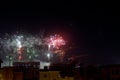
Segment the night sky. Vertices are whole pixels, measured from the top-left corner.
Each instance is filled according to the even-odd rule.
[[[12,33],[16,31],[22,31],[34,34],[36,34],[43,30],[46,36],[47,35],[53,34],[55,33],[60,34],[68,41],[68,45],[70,45],[74,47],[74,49],[70,51],[68,51],[68,54],[73,54],[77,56],[82,55],[88,55],[86,59],[86,61],[87,61],[92,64],[106,64],[119,63],[120,58],[120,39],[119,37],[120,33],[119,29],[120,23],[119,24],[120,17],[119,13],[117,9],[109,8],[93,8],[65,7],[54,7],[56,6],[48,8],[42,8],[36,7],[38,8],[32,7],[28,8],[20,8],[14,7],[1,8],[0,11],[0,36],[3,36],[5,32],[6,33]]]

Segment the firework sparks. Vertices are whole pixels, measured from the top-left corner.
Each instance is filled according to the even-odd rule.
[[[55,35],[53,36],[49,36],[51,37],[47,39],[48,47],[49,50],[53,49],[51,48],[58,49],[60,48],[60,46],[65,45],[65,42],[63,38],[59,35]]]
[[[54,53],[58,54],[61,62],[62,62],[64,55],[65,51],[64,53],[64,49],[61,48],[61,46],[65,45],[65,40],[59,35],[55,34],[54,36],[51,36],[48,38],[47,39],[48,51],[52,51]]]
[[[22,38],[18,36],[18,39],[16,39],[17,44],[17,48],[18,58],[21,62],[22,56],[22,45],[20,40],[18,40]]]
[[[33,60],[31,61],[37,60],[44,61],[48,61],[48,59],[45,60],[46,56],[50,58],[51,54],[55,53],[60,53],[57,55],[62,55],[60,54],[64,55],[64,50],[60,47],[64,45],[65,45],[65,41],[64,40],[60,35],[56,35],[45,38],[39,36],[43,35],[41,34],[42,35],[38,35],[24,34],[26,33],[22,34],[17,34],[19,33],[11,35],[7,34],[2,38],[0,38],[0,46],[1,52],[0,50],[0,55],[3,56],[2,59],[8,61],[6,60],[15,61],[29,61]],[[47,54],[47,52],[50,53],[50,54]],[[47,46],[49,47],[46,47]],[[10,58],[12,59],[9,59]]]
[[[2,50],[0,54],[4,55],[2,56],[10,54],[10,53],[14,56],[12,56],[14,60],[18,60],[16,59],[20,60],[23,59],[24,56],[24,60],[30,59],[29,56],[32,56],[34,58],[36,56],[35,53],[36,55],[38,50],[39,52],[37,53],[40,53],[40,48],[39,50],[34,46],[37,45],[39,46],[42,45],[42,39],[37,36],[33,36],[29,34],[18,34],[10,35],[6,34],[3,38],[0,38],[0,47],[1,45],[0,49]]]

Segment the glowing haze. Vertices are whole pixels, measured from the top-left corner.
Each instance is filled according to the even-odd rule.
[[[53,56],[51,57],[57,57],[52,53],[58,52],[58,54],[56,55],[62,54],[58,51],[63,49],[60,47],[65,45],[65,42],[63,38],[59,35],[55,34],[56,35],[51,35],[48,37],[40,37],[44,35],[43,34],[37,35],[33,35],[26,33],[16,33],[11,35],[10,34],[6,34],[2,37],[0,39],[0,56],[1,56],[0,58],[7,63],[7,61],[10,65],[11,62],[18,61],[35,61],[48,62],[48,56],[46,56],[48,53]],[[49,59],[50,61],[50,57],[52,56],[49,56]],[[7,65],[9,64],[5,64],[3,65]]]

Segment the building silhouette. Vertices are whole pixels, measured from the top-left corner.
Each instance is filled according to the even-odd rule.
[[[62,71],[54,70],[48,70],[50,69],[46,67],[43,69],[39,69],[40,63],[38,62],[15,62],[14,61],[13,66],[9,66],[1,68],[0,71],[0,80],[74,80],[74,77],[70,77],[66,75],[67,76],[61,77],[61,76],[60,72]]]
[[[1,67],[1,63],[3,63],[3,62],[0,58],[0,69]]]

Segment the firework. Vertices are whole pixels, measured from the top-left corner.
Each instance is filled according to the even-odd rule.
[[[52,51],[50,52],[58,54],[59,57],[61,62],[62,62],[64,55],[65,51],[64,53],[64,49],[61,48],[61,46],[65,45],[65,40],[59,35],[56,34],[53,36],[48,37],[46,41],[48,46],[48,51]]]
[[[30,57],[31,55],[33,58],[37,56],[34,54],[36,54],[38,50],[37,51],[36,45],[41,46],[42,45],[42,41],[41,43],[42,39],[40,37],[31,35],[29,34],[15,34],[11,35],[7,34],[2,38],[0,38],[0,47],[1,45],[0,49],[2,50],[0,54],[3,56],[6,55],[6,56],[10,54],[12,55],[14,61],[15,60],[20,60],[24,58],[24,60],[32,59]],[[39,50],[38,54],[40,52],[40,48]]]
[[[2,60],[7,61],[32,61],[37,60],[44,61],[48,61],[48,57],[50,61],[51,56],[57,57],[52,54],[54,53],[59,53],[58,55],[62,56],[62,58],[64,54],[64,50],[60,47],[64,45],[65,45],[65,41],[64,40],[60,35],[56,35],[45,38],[44,38],[42,34],[40,35],[35,35],[24,33],[18,33],[14,34],[11,34],[13,35],[7,34],[5,34],[5,36],[0,38],[0,53]],[[47,54],[47,58],[46,56]]]
[[[18,58],[21,62],[22,56],[21,57],[22,52],[22,47],[23,47],[21,43],[21,38],[24,36],[20,37],[22,36],[18,36],[17,40],[16,38],[17,46],[17,53],[19,54]]]
[[[54,36],[50,36],[47,40],[48,49],[50,50],[53,49],[59,49],[61,47],[59,46],[65,45],[65,42],[63,38],[59,35],[55,34]]]

